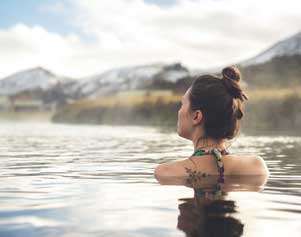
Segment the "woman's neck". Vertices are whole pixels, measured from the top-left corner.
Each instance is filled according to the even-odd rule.
[[[194,151],[201,150],[210,150],[216,148],[222,150],[226,149],[225,141],[223,140],[218,140],[210,138],[200,138],[193,140],[194,150]]]

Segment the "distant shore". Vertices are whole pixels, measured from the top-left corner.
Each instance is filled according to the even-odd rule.
[[[155,97],[133,98],[130,100],[119,101],[113,98],[108,99],[104,98],[99,98],[95,100],[84,100],[64,107],[53,116],[52,121],[58,123],[89,124],[129,125],[155,126],[168,127],[175,127],[177,124],[177,114],[180,107],[180,101],[181,95],[172,95],[174,96],[161,97],[153,98]],[[250,99],[245,105],[245,113],[242,122],[242,129],[248,133],[279,133],[283,132],[292,134],[301,133],[301,91],[286,89],[280,90],[266,89],[261,91],[257,90],[248,94]]]
[[[0,121],[39,121],[59,123],[79,124],[122,125],[147,126],[155,126],[170,131],[175,131],[177,124],[177,114],[180,107],[180,101],[182,94],[165,96],[133,96],[126,98],[121,98],[112,96],[108,97],[102,97],[95,99],[85,99],[62,107],[55,113],[49,111],[23,112],[0,112]],[[250,100],[245,103],[245,111],[241,125],[241,129],[245,134],[264,135],[278,134],[295,135],[301,134],[301,90],[294,88],[275,89],[274,88],[250,91],[248,94]]]
[[[7,122],[7,121],[11,122],[36,121],[51,122],[53,115],[54,117],[54,112],[47,111],[43,111],[21,112],[7,112],[1,111],[0,114],[0,122]]]

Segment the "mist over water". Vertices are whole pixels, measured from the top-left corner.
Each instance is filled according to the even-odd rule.
[[[233,142],[229,149],[231,153],[244,155],[251,154],[262,156],[266,161],[271,174],[264,187],[240,189],[237,183],[237,191],[230,191],[217,201],[205,205],[199,196],[199,190],[174,183],[174,185],[160,185],[153,175],[154,169],[159,163],[187,158],[192,152],[192,144],[171,132],[164,132],[155,127],[70,125],[43,123],[0,123],[0,177],[1,181],[0,194],[0,236],[192,236],[196,233],[206,233],[211,224],[216,229],[223,223],[229,230],[229,234],[236,230],[237,236],[282,236],[288,233],[292,236],[297,236],[301,231],[301,197],[301,157],[301,137],[285,136],[247,136],[243,134]]]

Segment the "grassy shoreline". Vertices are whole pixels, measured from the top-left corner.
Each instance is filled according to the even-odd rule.
[[[177,124],[177,113],[180,106],[180,101],[183,94],[174,94],[167,96],[134,96],[122,97],[114,96],[80,100],[72,104],[66,105],[54,114],[50,112],[42,112],[26,113],[20,112],[16,113],[10,112],[0,112],[0,121],[6,120],[13,121],[35,120],[50,121],[57,123],[84,124],[130,125],[145,126],[154,126],[175,128]],[[267,133],[265,134],[277,133],[296,134],[301,133],[301,88],[285,88],[281,89],[275,88],[261,89],[246,91],[249,99],[245,104],[245,114],[243,118],[241,127],[244,132],[250,134]]]
[[[53,121],[58,123],[63,122],[89,124],[129,125],[172,126],[176,126],[177,120],[177,113],[180,106],[180,100],[183,95],[174,95],[166,97],[137,97],[131,100],[125,100],[122,102],[113,97],[108,100],[104,98],[99,98],[96,100],[83,100],[63,108],[54,115]],[[245,103],[245,115],[242,121],[242,129],[249,132],[256,131],[290,131],[292,132],[301,131],[301,90],[274,90],[273,89],[261,91],[258,90],[248,93],[250,100]]]
[[[49,111],[43,111],[25,112],[7,112],[1,111],[0,114],[0,122],[7,122],[5,121],[13,122],[32,121],[40,121],[51,122],[52,116],[53,118],[54,113]]]

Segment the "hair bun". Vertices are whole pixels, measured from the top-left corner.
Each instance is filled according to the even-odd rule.
[[[243,113],[241,109],[239,107],[235,112],[234,114],[237,119],[241,119],[243,117]]]
[[[233,98],[237,98],[243,101],[248,99],[246,95],[245,95],[240,87],[240,83],[239,82],[241,78],[241,75],[239,69],[235,66],[231,66],[224,68],[222,71],[222,79],[225,86],[228,91],[233,97]]]
[[[241,78],[241,75],[239,69],[235,66],[230,66],[228,67],[227,67],[222,70],[222,75],[224,80],[225,79],[234,80],[234,81],[239,82]]]

